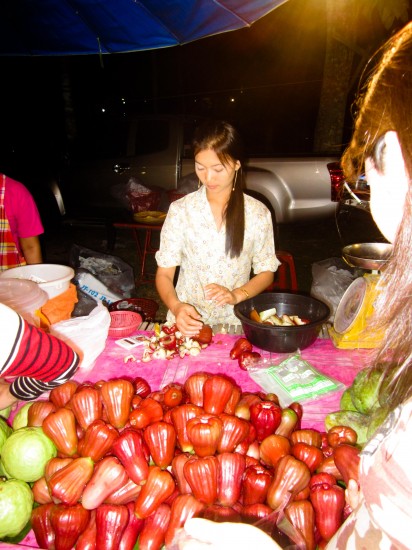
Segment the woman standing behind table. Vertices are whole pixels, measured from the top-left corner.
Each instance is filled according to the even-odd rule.
[[[386,330],[379,349],[375,350],[374,365],[387,365],[386,380],[390,380],[389,387],[381,387],[381,397],[391,406],[391,412],[384,423],[362,450],[359,473],[360,491],[355,480],[350,480],[346,493],[353,512],[326,546],[327,550],[412,549],[412,543],[412,479],[410,461],[412,448],[412,195],[412,21],[387,43],[380,62],[368,83],[365,93],[359,100],[359,110],[351,143],[344,156],[343,163],[346,176],[354,180],[364,171],[371,190],[371,208],[374,219],[385,237],[394,244],[393,254],[380,278],[380,291],[369,330]],[[177,547],[187,550],[191,548],[249,548],[257,544],[262,534],[255,534],[255,528],[247,525],[239,537],[236,524],[215,524],[197,518],[188,520],[184,531],[196,540],[185,540]],[[267,541],[259,547],[269,550],[279,547],[272,541]],[[224,540],[233,542],[224,546]]]
[[[33,197],[23,184],[8,177],[4,174],[0,174],[0,271],[28,264],[37,264],[43,262],[39,237],[44,231],[38,210]]]
[[[275,254],[272,218],[268,209],[259,201],[243,193],[242,162],[243,156],[240,139],[235,129],[225,121],[206,123],[196,131],[193,143],[196,173],[199,179],[199,189],[172,203],[162,229],[160,247],[156,255],[158,267],[156,275],[156,286],[162,300],[169,309],[167,319],[175,322],[182,333],[188,336],[194,336],[199,332],[204,322],[210,325],[220,324],[240,324],[233,311],[234,305],[265,290],[273,280],[273,275],[279,264]],[[181,267],[175,289],[174,278],[177,266]],[[252,269],[255,276],[250,278]]]

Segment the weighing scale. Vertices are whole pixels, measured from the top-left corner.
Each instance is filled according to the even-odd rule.
[[[375,348],[381,341],[383,334],[378,332],[364,331],[368,319],[373,312],[375,302],[378,292],[378,284],[380,276],[380,271],[392,254],[393,245],[386,243],[363,243],[348,245],[342,249],[342,256],[349,266],[362,269],[367,271],[363,276],[356,278],[346,290],[338,305],[335,315],[333,327],[328,331],[335,346],[339,348]]]

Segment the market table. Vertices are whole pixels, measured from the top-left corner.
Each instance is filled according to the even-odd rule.
[[[229,352],[239,335],[216,333],[213,338],[212,343],[197,356],[174,357],[173,359],[154,360],[142,362],[143,346],[139,346],[131,350],[125,350],[119,346],[114,338],[108,338],[104,350],[90,369],[80,369],[74,378],[80,382],[95,382],[123,376],[131,378],[141,376],[147,380],[154,391],[172,382],[182,382],[191,374],[201,371],[213,373],[222,373],[233,378],[244,391],[259,391],[260,387],[250,378],[249,374],[238,367],[237,361],[230,359]],[[324,419],[326,414],[339,409],[339,401],[344,388],[350,385],[356,375],[366,364],[368,357],[368,350],[359,349],[349,350],[336,348],[329,338],[318,338],[315,343],[301,352],[301,356],[320,372],[341,382],[344,386],[341,390],[322,396],[303,405],[302,427],[324,430]],[[0,550],[21,548],[25,550],[37,547],[33,533],[32,532],[18,545],[10,545],[0,542]],[[255,348],[269,365],[278,363],[289,355],[272,353]],[[139,330],[135,335],[148,336],[153,335],[153,330]]]
[[[226,334],[215,334],[211,344],[197,356],[175,357],[171,359],[152,360],[148,362],[142,362],[143,345],[127,351],[116,344],[116,339],[108,338],[104,352],[98,357],[91,371],[79,371],[75,377],[76,380],[94,382],[122,376],[132,377],[143,376],[155,391],[172,382],[184,382],[189,375],[201,371],[216,373],[222,373],[233,378],[239,384],[243,391],[258,391],[262,389],[252,380],[247,372],[240,369],[236,360],[230,360],[229,352],[240,335]],[[301,356],[322,373],[341,382],[346,386],[350,385],[357,372],[364,367],[368,356],[367,350],[344,350],[336,348],[329,338],[318,338],[313,345],[301,352]],[[343,390],[319,397],[314,401],[304,404],[303,427],[312,427],[320,430],[324,429],[323,419],[327,413],[339,409],[339,402]],[[278,363],[290,354],[277,354],[255,348],[269,365]],[[153,331],[137,331],[136,335],[153,335]]]

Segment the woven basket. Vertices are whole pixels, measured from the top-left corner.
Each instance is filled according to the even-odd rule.
[[[156,319],[156,314],[159,307],[158,303],[155,300],[143,298],[129,298],[127,299],[123,299],[113,303],[109,307],[109,311],[132,311],[140,314],[144,321],[152,321]]]
[[[142,316],[138,313],[130,311],[124,310],[122,311],[114,311],[110,312],[111,322],[108,333],[109,337],[123,338],[131,335],[138,329],[142,322]]]

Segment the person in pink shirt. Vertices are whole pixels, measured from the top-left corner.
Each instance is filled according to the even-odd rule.
[[[21,183],[8,177],[4,174],[0,174],[0,271],[27,264],[35,264],[42,263],[42,255],[39,237],[44,231],[41,219],[35,201],[26,187]]]

